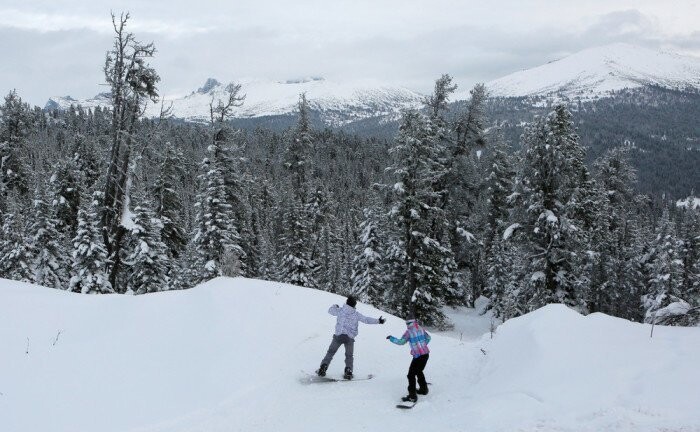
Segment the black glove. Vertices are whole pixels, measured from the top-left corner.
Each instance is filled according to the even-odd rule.
[[[391,336],[387,336],[386,339],[389,340],[390,340]]]
[[[384,324],[386,320],[385,320],[381,315],[378,319],[379,324]]]

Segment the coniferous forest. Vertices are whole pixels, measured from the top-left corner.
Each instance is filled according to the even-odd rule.
[[[0,277],[83,293],[139,294],[189,288],[218,276],[240,276],[285,282],[350,295],[400,316],[415,314],[430,326],[449,327],[443,306],[472,305],[481,295],[490,299],[490,307],[502,320],[518,316],[550,303],[564,303],[584,313],[600,312],[636,321],[689,325],[700,322],[700,211],[650,191],[640,194],[635,183],[640,174],[629,161],[629,148],[610,146],[591,160],[575,128],[576,110],[564,103],[531,118],[515,146],[506,136],[509,131],[489,117],[488,95],[483,85],[473,87],[470,100],[456,111],[450,104],[456,86],[448,74],[438,78],[422,109],[403,112],[396,136],[375,138],[315,127],[305,94],[300,95],[295,123],[285,130],[235,128],[230,113],[246,101],[239,85],[230,84],[225,99],[212,101],[208,124],[170,120],[166,105],[158,119],[144,117],[144,104],[159,104],[159,75],[149,62],[157,52],[126,29],[128,16],[116,17],[114,45],[107,52],[104,70],[113,108],[50,110],[30,107],[12,90],[0,105]]]

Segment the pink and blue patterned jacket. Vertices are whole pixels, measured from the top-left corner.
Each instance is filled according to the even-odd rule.
[[[419,326],[416,320],[407,321],[408,328],[400,339],[391,336],[389,339],[392,343],[399,345],[404,345],[407,341],[410,345],[410,352],[413,357],[416,358],[429,353],[428,343],[430,342],[431,338],[429,334],[423,328]]]

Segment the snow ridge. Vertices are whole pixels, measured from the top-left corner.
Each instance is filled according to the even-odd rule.
[[[398,116],[403,109],[420,107],[422,103],[423,95],[402,87],[389,86],[370,81],[341,83],[317,77],[277,81],[263,79],[244,79],[237,81],[242,87],[242,93],[246,95],[245,104],[233,111],[234,118],[251,118],[295,113],[300,93],[306,93],[311,108],[319,113],[325,124],[339,126],[355,121],[373,117]],[[163,98],[166,107],[172,104],[172,115],[177,118],[195,122],[205,122],[209,120],[209,104],[213,100],[226,98],[226,84],[209,77],[202,87],[185,96]],[[102,94],[93,98],[79,101],[68,96],[50,98],[46,105],[46,109],[67,109],[72,105],[81,105],[85,108],[110,107],[109,95]],[[160,113],[160,104],[150,104],[146,112],[146,116],[157,117]]]
[[[493,96],[508,97],[539,96],[559,95],[574,98],[590,99],[608,95],[615,91],[653,85],[674,89],[700,88],[700,59],[636,46],[624,43],[617,43],[600,47],[587,49],[555,61],[536,67],[514,73],[490,82],[486,85]]]

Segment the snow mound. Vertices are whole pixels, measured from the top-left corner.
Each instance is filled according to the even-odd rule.
[[[698,58],[644,48],[624,43],[616,43],[609,45],[587,49],[555,61],[536,67],[514,73],[490,82],[486,86],[492,95],[508,97],[561,95],[571,98],[590,99],[608,95],[614,91],[652,85],[675,89],[700,88],[700,59]]]
[[[355,348],[355,372],[359,375],[373,373],[376,378],[366,381],[303,385],[301,370],[314,371],[326,350],[335,321],[326,311],[331,304],[343,302],[343,297],[320,291],[255,280],[218,278],[191,290],[138,296],[80,295],[8,281],[0,281],[0,360],[0,428],[3,432],[124,431],[342,431],[375,430],[501,431],[700,430],[700,402],[700,328],[655,327],[653,340],[648,337],[650,327],[598,314],[583,317],[561,305],[552,305],[500,325],[491,340],[488,334],[469,342],[434,333],[426,375],[433,384],[430,393],[410,412],[393,408],[405,391],[405,374],[410,358],[407,348],[387,343],[386,334],[400,335],[406,326],[400,318],[390,317],[385,325],[361,325]],[[331,375],[341,374],[343,354],[338,353],[330,368]],[[360,312],[375,317],[383,313],[360,303]]]

